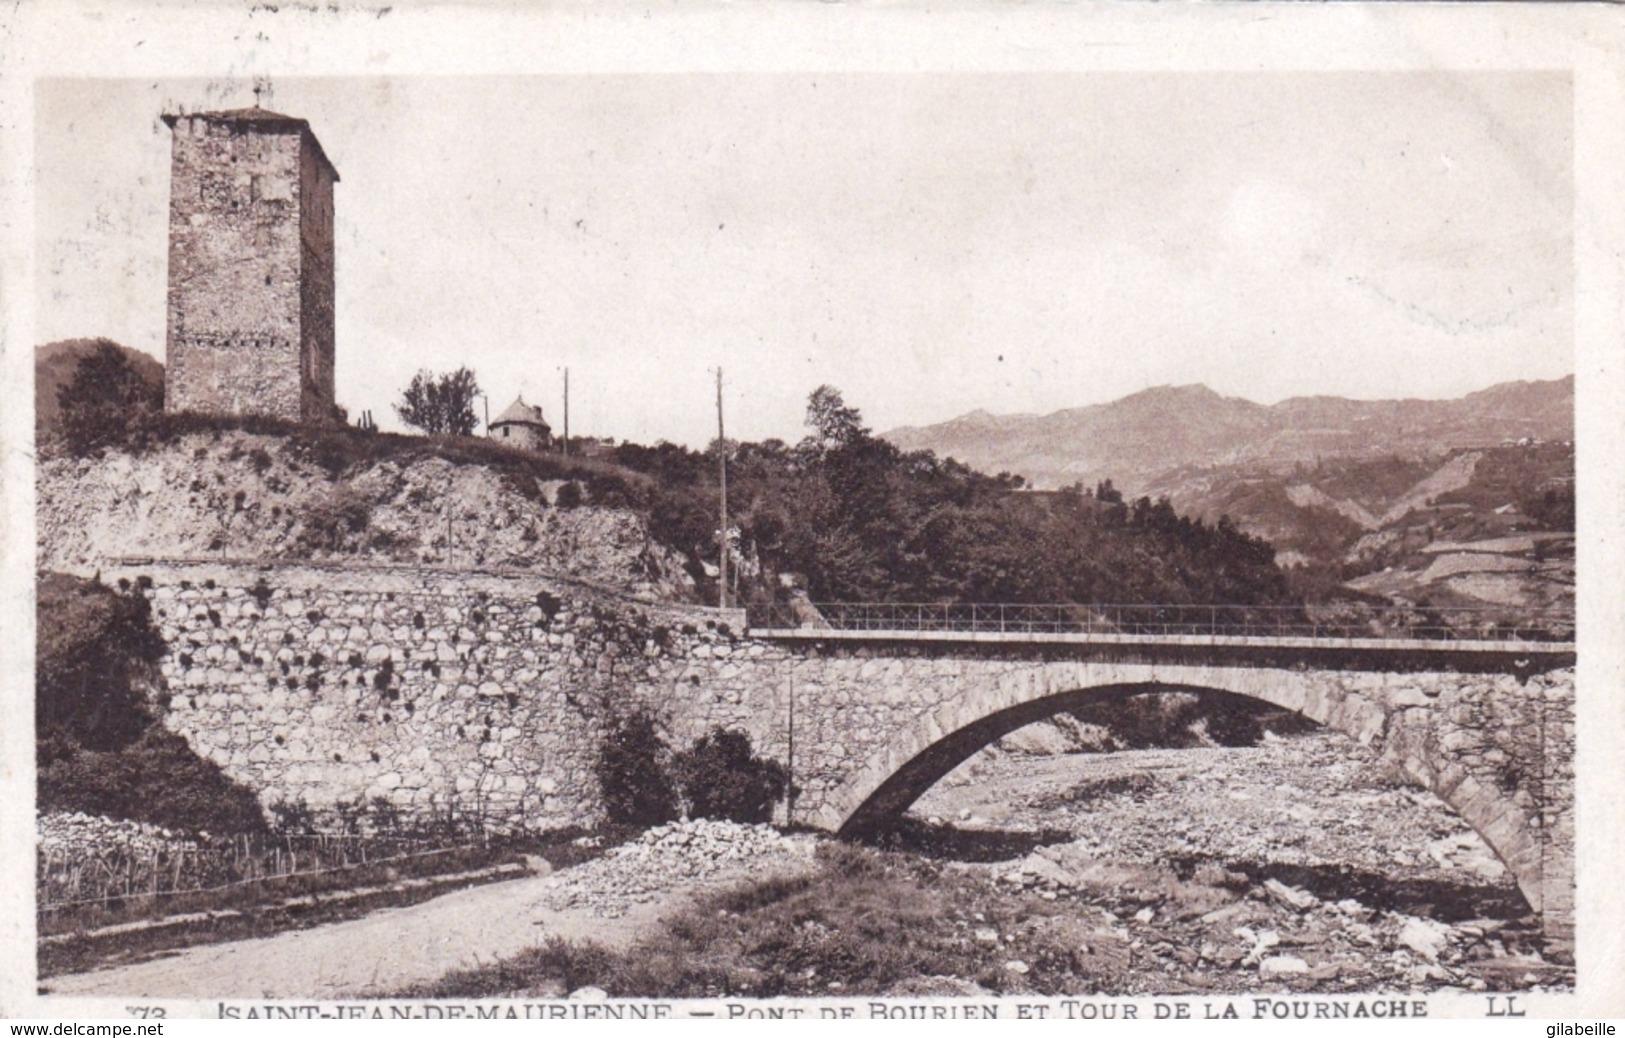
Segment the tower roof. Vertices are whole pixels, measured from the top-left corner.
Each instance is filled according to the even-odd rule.
[[[245,127],[261,133],[299,133],[308,137],[320,160],[332,174],[334,182],[340,182],[339,173],[328,158],[319,140],[305,119],[279,113],[257,107],[201,112],[164,113],[159,117],[172,130],[181,118],[195,118],[211,122]]]
[[[547,426],[541,407],[532,407],[523,403],[522,395],[490,421],[490,425],[494,427],[502,424],[519,423]]]

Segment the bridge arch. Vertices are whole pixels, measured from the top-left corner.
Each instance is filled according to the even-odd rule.
[[[1000,738],[1031,723],[1099,701],[1156,692],[1183,692],[1263,702],[1298,714],[1372,748],[1451,807],[1478,834],[1509,869],[1521,893],[1535,912],[1545,914],[1541,847],[1529,814],[1496,789],[1476,780],[1455,763],[1430,752],[1426,732],[1408,732],[1402,718],[1378,700],[1345,689],[1325,675],[1286,670],[1259,671],[1224,668],[1165,668],[1170,671],[1201,670],[1200,674],[1161,673],[1148,679],[1124,680],[1089,673],[1089,664],[1051,664],[1026,680],[994,682],[953,697],[933,711],[921,713],[905,731],[898,732],[835,790],[813,820],[817,826],[851,837],[872,830],[905,809],[962,762]]]

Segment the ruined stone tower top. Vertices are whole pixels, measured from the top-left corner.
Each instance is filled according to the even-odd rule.
[[[232,415],[263,415],[316,425],[335,420],[333,186],[340,178],[305,120],[257,108],[162,116],[173,132],[169,246],[166,410]]]

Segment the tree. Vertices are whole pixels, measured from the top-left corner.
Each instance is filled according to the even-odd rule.
[[[78,362],[71,380],[57,391],[63,435],[71,453],[82,456],[118,440],[129,430],[139,427],[163,407],[162,387],[146,381],[121,348],[103,339]]]
[[[448,434],[458,436],[471,436],[477,424],[473,401],[480,393],[475,374],[466,367],[438,376],[426,370],[419,370],[394,408],[402,421],[431,435]]]
[[[95,582],[63,574],[43,573],[37,587],[35,728],[39,739],[98,750],[118,749],[135,741],[153,720],[146,693],[158,682],[158,665],[167,649],[153,622],[149,602],[138,592],[121,593]]]
[[[870,430],[862,424],[861,415],[858,409],[845,405],[841,392],[834,387],[826,384],[820,386],[810,395],[806,415],[806,423],[813,431],[809,445],[820,454],[852,446],[870,436]]]

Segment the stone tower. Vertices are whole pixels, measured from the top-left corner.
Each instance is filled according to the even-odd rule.
[[[172,133],[165,410],[225,415],[263,415],[314,425],[336,419],[335,389],[333,185],[340,179],[306,121],[258,108],[162,116]]]

